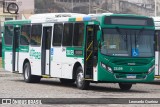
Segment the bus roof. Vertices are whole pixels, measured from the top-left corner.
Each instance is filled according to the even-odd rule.
[[[59,18],[66,17],[70,17],[77,16],[75,17],[80,16],[84,16],[87,14],[73,13],[45,13],[41,14],[35,14],[30,16],[29,19],[32,19],[30,20],[34,19],[38,19],[41,18],[39,19],[46,18]]]
[[[88,14],[72,13],[44,13],[42,14],[35,14],[31,16],[30,16],[29,20],[18,20],[6,21],[5,24],[18,24],[33,23],[45,23],[60,22],[69,22],[84,21],[98,20],[99,18],[99,21],[102,17],[109,16],[115,16],[130,17],[139,17],[148,18],[147,16],[143,16],[132,14],[116,14],[110,13],[94,14]]]
[[[4,24],[12,24],[10,25],[18,24],[18,25],[31,23],[31,20],[7,20],[9,21],[5,21]]]
[[[152,17],[154,21],[159,21],[160,23],[160,17]]]
[[[46,13],[42,14],[35,14],[31,16],[30,16],[29,20],[30,19],[32,23],[36,23],[40,22],[44,23],[42,22],[56,22],[65,21],[69,21],[69,18],[72,17],[81,17],[86,16],[86,14],[74,13]]]
[[[153,18],[155,24],[155,28],[156,30],[160,30],[160,17],[153,17]]]

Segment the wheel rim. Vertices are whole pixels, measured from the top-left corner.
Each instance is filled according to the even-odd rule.
[[[77,82],[78,86],[82,86],[83,84],[83,79],[84,81],[83,74],[81,71],[79,74],[78,72],[77,78]]]
[[[28,79],[29,75],[29,70],[27,66],[25,69],[25,79]]]

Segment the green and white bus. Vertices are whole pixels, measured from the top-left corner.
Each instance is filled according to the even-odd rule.
[[[154,70],[155,66],[154,49],[154,22],[152,18],[148,17],[129,14],[118,14],[106,13],[94,15],[90,15],[71,13],[48,13],[44,14],[36,14],[31,16],[29,20],[23,20],[5,21],[5,30],[3,38],[3,51],[2,55],[3,63],[3,68],[8,71],[23,73],[25,82],[39,82],[41,78],[46,77],[52,77],[59,78],[62,83],[75,83],[79,89],[87,89],[90,82],[101,83],[119,83],[120,88],[124,90],[129,90],[133,84],[137,83],[150,82],[154,80]]]

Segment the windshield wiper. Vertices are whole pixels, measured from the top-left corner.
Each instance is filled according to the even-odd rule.
[[[118,32],[125,42],[127,41],[127,33],[126,33],[125,37],[126,36],[125,38],[122,33],[119,28],[120,27],[116,27],[117,32]]]
[[[140,36],[143,32],[145,30],[144,26],[142,29],[140,29],[138,34],[135,33],[136,38],[136,42],[138,42],[139,38],[138,40],[138,35],[140,38]]]

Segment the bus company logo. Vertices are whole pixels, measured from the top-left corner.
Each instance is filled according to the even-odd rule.
[[[41,59],[41,53],[39,52],[37,52],[33,49],[31,49],[30,52],[30,57],[32,57],[36,59]]]
[[[135,70],[131,67],[130,70],[132,72]]]
[[[135,66],[137,64],[135,63],[128,63],[128,65]]]
[[[2,104],[12,104],[12,103],[11,99],[2,99]]]

